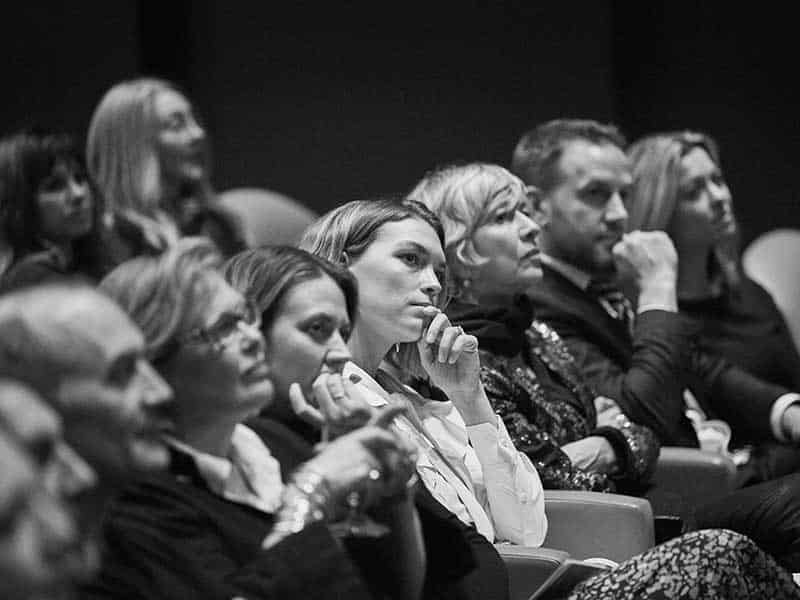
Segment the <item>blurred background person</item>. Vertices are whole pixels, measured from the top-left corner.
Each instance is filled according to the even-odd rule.
[[[210,181],[210,162],[208,136],[191,102],[174,84],[160,79],[141,78],[117,83],[104,95],[93,114],[87,137],[87,159],[89,170],[107,203],[114,234],[110,252],[115,265],[132,256],[161,252],[183,235],[202,235],[210,237],[225,256],[230,255],[244,248],[243,234],[236,218],[217,204]]]
[[[69,136],[34,132],[25,132],[4,138],[0,144],[0,220],[3,230],[0,236],[8,244],[8,265],[0,287],[6,289],[53,280],[79,277],[96,282],[102,276],[105,266],[102,217],[103,203],[88,179],[82,154]]]
[[[4,598],[72,598],[73,585],[90,577],[98,566],[97,549],[86,528],[80,526],[76,518],[76,505],[81,495],[97,482],[92,469],[63,441],[60,419],[32,390],[12,380],[0,380],[0,510],[0,519],[4,525],[0,537],[0,592]]]
[[[107,503],[137,472],[166,468],[169,455],[160,435],[173,427],[170,409],[172,392],[144,358],[144,341],[139,331],[113,301],[89,287],[49,284],[20,290],[0,296],[0,376],[13,378],[30,386],[58,413],[65,441],[97,474],[96,484],[76,497],[82,525],[92,535],[97,533],[101,515]]]

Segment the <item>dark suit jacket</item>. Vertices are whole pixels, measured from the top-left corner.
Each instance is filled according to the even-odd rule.
[[[771,407],[776,398],[787,391],[781,387],[764,382],[718,357],[698,350],[693,341],[698,327],[676,313],[657,310],[647,311],[637,317],[633,338],[622,323],[610,316],[594,298],[552,269],[544,267],[544,281],[530,294],[536,316],[556,329],[568,346],[588,382],[598,393],[616,400],[631,420],[650,427],[666,445],[698,446],[693,428],[684,414],[683,389],[689,388],[710,416],[724,419],[733,427],[736,441],[772,439],[769,421]]]

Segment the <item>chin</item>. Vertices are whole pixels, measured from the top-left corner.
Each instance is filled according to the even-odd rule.
[[[137,438],[131,441],[129,449],[130,461],[134,468],[140,471],[157,471],[166,469],[169,465],[169,451],[165,443],[157,439]]]

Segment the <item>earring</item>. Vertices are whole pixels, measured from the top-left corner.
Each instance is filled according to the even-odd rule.
[[[461,285],[462,289],[467,290],[471,285],[471,280],[468,278],[464,278],[461,283]]]
[[[398,354],[400,353],[400,348],[399,343],[395,343],[394,348],[395,353]]]

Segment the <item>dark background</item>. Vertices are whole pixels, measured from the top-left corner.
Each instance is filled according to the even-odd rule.
[[[47,2],[33,0],[5,9],[0,26],[0,50],[4,87],[0,99],[0,134],[33,124],[69,131],[83,139],[93,108],[113,82],[145,74],[171,78],[185,87],[209,127],[214,153],[216,189],[252,185],[270,188],[294,197],[320,213],[346,200],[407,189],[429,168],[455,159],[507,163],[520,133],[538,123],[559,116],[586,117],[618,123],[631,140],[647,132],[679,128],[703,129],[718,139],[746,242],[759,233],[778,226],[800,227],[799,186],[795,165],[800,145],[796,65],[798,29],[789,13],[766,13],[771,4],[740,9],[718,3],[547,2],[422,4],[342,3],[321,10],[322,3],[216,2],[205,1]]]

